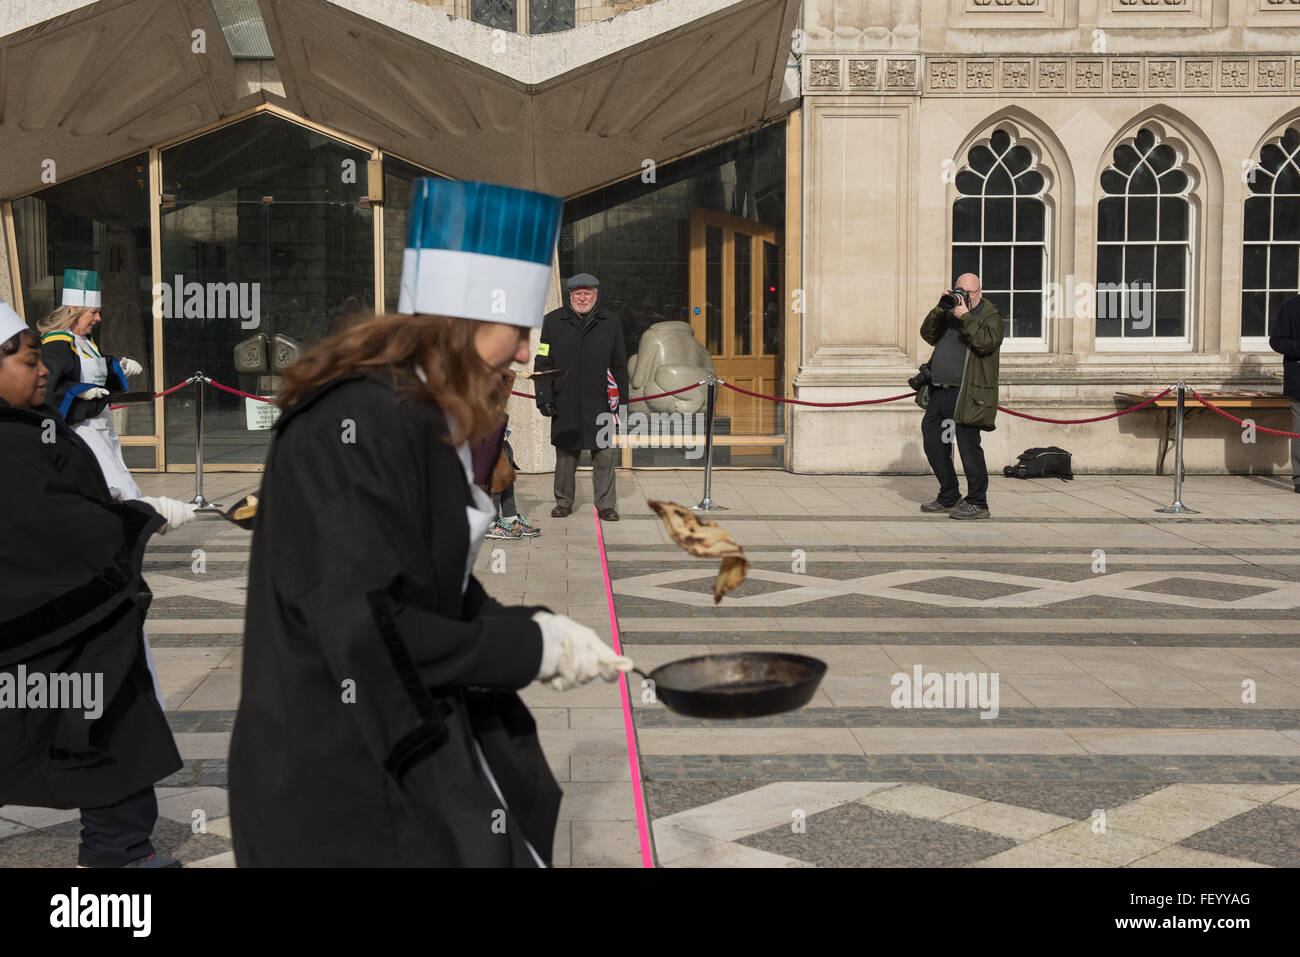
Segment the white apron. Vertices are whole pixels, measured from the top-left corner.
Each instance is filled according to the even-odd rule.
[[[94,454],[113,497],[121,501],[142,498],[141,491],[124,463],[119,438],[113,426],[109,409],[105,407],[99,415],[73,426],[74,432],[84,441]],[[106,388],[108,368],[107,362],[87,337],[75,336],[76,349],[81,363],[81,381]],[[159,705],[165,711],[164,700],[147,636],[141,632],[147,664]]]
[[[74,431],[90,448],[96,457],[111,493],[122,501],[139,498],[143,495],[124,462],[119,438],[113,426],[109,409],[105,407],[99,415],[73,426]],[[108,371],[107,362],[87,337],[75,336],[76,347],[81,363],[81,382],[106,387]]]

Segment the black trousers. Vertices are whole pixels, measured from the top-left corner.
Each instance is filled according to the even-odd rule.
[[[117,868],[156,853],[150,839],[159,813],[154,787],[148,787],[112,805],[94,808],[81,808],[80,813],[82,827],[78,863],[86,867]]]
[[[943,441],[945,422],[954,419],[959,388],[931,388],[929,403],[922,421],[923,446],[931,468],[940,483],[938,501],[945,506],[956,505],[962,498],[953,457],[952,442]],[[980,436],[981,430],[975,427],[951,424],[954,437],[959,451],[967,481],[966,501],[977,507],[987,508],[988,475]]]

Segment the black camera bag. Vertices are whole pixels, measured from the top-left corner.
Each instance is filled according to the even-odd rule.
[[[1073,480],[1071,453],[1058,447],[1030,448],[1018,456],[1018,464],[1004,468],[1004,476],[1024,479],[1046,477],[1057,477],[1064,481]]]

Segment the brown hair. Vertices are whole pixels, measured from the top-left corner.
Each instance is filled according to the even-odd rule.
[[[501,379],[482,360],[474,344],[480,321],[429,315],[374,315],[341,330],[309,350],[284,373],[284,384],[276,403],[286,410],[317,388],[346,375],[366,370],[390,371],[406,393],[437,405],[455,424],[449,439],[454,446],[468,440],[473,444],[490,435],[503,420],[494,396]],[[413,373],[417,363],[424,370],[427,383]]]
[[[84,313],[94,311],[97,307],[91,307],[71,305],[61,305],[48,314],[36,324],[40,332],[45,333],[71,329]]]

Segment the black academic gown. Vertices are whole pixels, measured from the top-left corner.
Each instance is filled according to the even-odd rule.
[[[0,670],[16,676],[22,664],[28,673],[103,673],[103,715],[88,720],[82,708],[61,710],[0,707],[0,803],[59,808],[96,807],[114,803],[177,772],[182,763],[155,692],[144,651],[142,628],[152,596],[141,573],[147,540],[165,521],[144,502],[113,503],[94,454],[50,407],[23,410],[0,400],[0,653]]]
[[[278,420],[267,462],[253,538],[244,642],[242,694],[230,753],[230,798],[234,848],[238,866],[536,866],[524,838],[549,865],[561,793],[541,751],[533,719],[514,691],[532,682],[540,667],[542,634],[530,616],[537,609],[501,606],[472,577],[463,596],[470,488],[437,406],[398,394],[391,374],[372,374],[331,382],[296,404]],[[499,799],[475,755],[477,741],[503,795]]]
[[[557,448],[569,451],[592,450],[600,447],[597,441],[604,415],[609,413],[607,371],[613,374],[622,404],[626,405],[629,396],[626,351],[620,318],[598,305],[586,318],[594,321],[583,332],[584,320],[566,306],[548,313],[544,318],[539,347],[534,365],[536,371],[563,369],[567,373],[559,378],[534,380],[538,406],[547,401],[555,402],[558,412],[551,420],[551,444]]]

